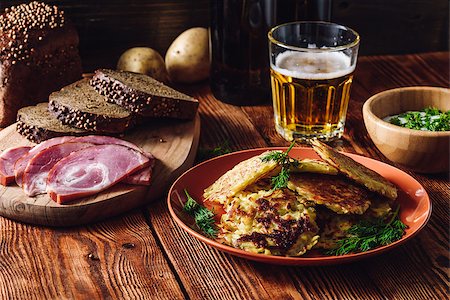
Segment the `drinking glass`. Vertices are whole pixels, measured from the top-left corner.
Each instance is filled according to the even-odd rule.
[[[272,96],[276,131],[287,140],[293,140],[306,141],[312,138],[317,138],[323,140],[330,140],[342,137],[344,129],[352,81],[357,59],[360,37],[354,30],[341,25],[325,22],[307,22],[288,23],[277,26],[268,32]]]

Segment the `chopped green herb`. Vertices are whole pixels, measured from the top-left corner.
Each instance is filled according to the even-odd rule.
[[[271,177],[272,189],[276,189],[286,188],[289,180],[290,172],[290,168],[295,167],[299,165],[299,160],[292,158],[288,155],[291,150],[295,144],[295,142],[292,142],[289,148],[284,152],[272,151],[262,158],[262,161],[266,162],[269,161],[274,161],[278,163],[281,167],[280,173],[278,175]]]
[[[398,240],[403,236],[406,226],[399,218],[398,214],[399,212],[399,206],[395,211],[388,222],[383,218],[370,221],[368,220],[363,220],[351,227],[347,232],[350,236],[337,242],[338,247],[327,252],[329,255],[343,255],[358,252],[363,252],[382,246],[390,244]]]
[[[271,181],[273,189],[280,189],[286,187],[287,187],[288,182],[290,174],[290,172],[288,168],[285,168],[284,165],[281,169],[280,173],[278,175],[271,178]]]
[[[410,111],[392,117],[387,120],[392,124],[412,129],[420,130],[435,131],[450,131],[450,110],[446,112],[443,112],[436,108],[429,107],[419,111]]]
[[[202,161],[218,156],[230,153],[232,152],[231,148],[230,148],[228,140],[226,140],[220,145],[212,149],[208,149],[202,148],[199,149],[197,155],[197,161]]]
[[[214,213],[205,207],[197,203],[189,194],[186,189],[184,190],[187,198],[185,205],[183,206],[183,210],[185,211],[193,217],[194,217],[195,222],[199,229],[209,237],[214,238],[217,236],[218,229],[217,228],[214,221]]]

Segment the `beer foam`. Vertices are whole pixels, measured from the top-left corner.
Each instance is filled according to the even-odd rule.
[[[275,60],[275,65],[271,64],[272,69],[283,75],[293,77],[299,79],[326,80],[341,77],[349,74],[353,72],[355,68],[355,64],[351,65],[351,58],[343,53],[341,52],[322,52],[324,53],[309,52],[285,51],[277,56]]]

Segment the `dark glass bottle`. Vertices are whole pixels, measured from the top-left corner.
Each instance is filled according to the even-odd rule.
[[[215,97],[224,102],[237,105],[247,105],[268,104],[271,100],[267,34],[269,29],[279,24],[299,20],[330,20],[330,0],[316,0],[312,1],[304,0],[210,0],[211,18],[211,74],[210,78],[211,90]]]

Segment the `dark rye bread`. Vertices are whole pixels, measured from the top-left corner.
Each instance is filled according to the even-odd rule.
[[[179,119],[193,119],[197,111],[199,103],[196,99],[177,91],[146,75],[130,72],[105,69],[101,69],[96,71],[90,83],[99,93],[107,97],[110,102],[115,103],[133,112],[146,117],[167,117]]]
[[[47,100],[50,93],[59,89],[68,84],[80,79],[82,72],[81,62],[77,47],[79,41],[75,26],[69,21],[63,11],[57,7],[40,2],[35,1],[4,9],[4,14],[0,14],[0,128],[15,122],[18,110],[23,107],[33,105]],[[0,1],[0,8],[4,4],[17,1]]]
[[[132,114],[127,110],[120,106],[107,102],[105,97],[96,92],[89,84],[89,79],[83,79],[61,89],[60,91],[52,93],[49,97],[49,109],[56,117],[60,121],[64,124],[76,127],[82,129],[99,133],[121,133],[130,128],[134,125],[134,120]]]
[[[29,106],[21,108],[17,113],[17,122],[16,127],[18,132],[27,139],[32,142],[37,143],[59,136],[71,135],[78,136],[93,134],[91,132],[66,125],[64,125],[56,119],[54,115],[48,111],[48,102],[40,103],[35,106]]]
[[[53,114],[49,112],[47,102],[43,103],[40,103],[35,106],[30,106],[22,108],[18,111],[16,128],[20,134],[32,142],[39,143],[43,141],[54,137],[70,135],[77,136],[92,134],[91,132],[80,129],[63,124],[55,118]]]

